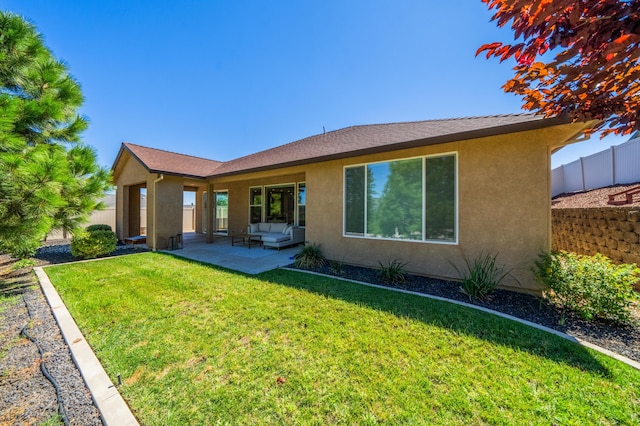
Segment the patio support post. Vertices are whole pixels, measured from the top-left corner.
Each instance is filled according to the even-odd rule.
[[[215,200],[214,185],[210,183],[207,186],[207,215],[206,219],[207,223],[206,230],[206,239],[207,243],[214,243],[213,231],[214,233],[214,206]]]
[[[157,208],[158,202],[157,204],[158,194],[158,183],[164,179],[164,175],[160,174],[157,179],[153,181],[154,186],[153,201],[153,245],[152,250],[155,252],[157,249]]]

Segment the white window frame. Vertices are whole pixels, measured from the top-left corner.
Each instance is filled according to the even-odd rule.
[[[261,191],[261,195],[260,214],[260,222],[264,222],[264,186],[250,186],[249,189],[249,206],[248,213],[249,223],[251,220],[251,211],[252,207],[258,207],[258,205],[252,204],[251,203],[251,193],[252,189],[260,189]]]
[[[395,158],[380,161],[352,164],[343,166],[342,179],[343,198],[342,207],[343,212],[342,229],[342,237],[348,238],[403,242],[412,243],[422,243],[448,245],[458,245],[460,236],[459,219],[459,155],[457,151],[451,151],[442,153],[419,156]],[[346,169],[358,167],[365,167],[365,171],[368,165],[415,159],[422,158],[422,239],[418,240],[391,238],[367,236],[366,228],[368,209],[366,193],[364,199],[364,235],[359,235],[347,234],[346,229]],[[455,237],[453,241],[449,241],[426,239],[426,199],[425,195],[426,183],[426,160],[430,158],[437,158],[450,156],[454,156],[455,178],[454,198],[455,206],[454,216]],[[368,174],[365,172],[365,192],[368,187]]]
[[[296,186],[295,203],[295,225],[299,227],[304,228],[306,227],[306,200],[307,190],[306,181],[302,181],[304,182],[297,182]],[[299,188],[301,184],[304,185],[305,189],[305,202],[304,204],[300,204],[298,203],[299,195]],[[299,206],[301,205],[305,207],[305,225],[303,226],[302,227],[299,223],[300,217]]]

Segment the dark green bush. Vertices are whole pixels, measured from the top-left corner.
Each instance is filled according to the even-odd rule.
[[[324,256],[320,247],[317,243],[313,243],[304,245],[296,255],[294,255],[294,266],[305,269],[314,269],[323,266],[325,262]]]
[[[71,251],[73,256],[88,259],[94,258],[108,254],[116,250],[117,238],[115,232],[104,230],[98,230],[91,232],[86,232],[73,236],[71,244]]]
[[[110,225],[104,224],[94,224],[86,227],[86,231],[92,233],[90,232],[101,231],[112,231],[112,229]]]
[[[465,257],[466,270],[460,270],[457,266],[452,264],[461,276],[461,289],[470,299],[485,300],[505,278],[509,275],[510,271],[504,271],[504,266],[498,266],[496,262],[497,255],[484,254],[482,253],[472,261]]]
[[[379,262],[379,266],[378,275],[382,280],[388,283],[395,284],[406,282],[405,271],[405,267],[407,263],[403,262],[396,259],[392,261],[385,265],[381,262]]]
[[[640,269],[634,264],[615,265],[606,256],[599,254],[588,256],[563,251],[561,252],[543,253],[535,263],[534,272],[537,280],[547,288],[545,294],[550,300],[561,308],[573,311],[586,320],[591,320],[597,317],[625,323],[632,321],[631,308],[634,301],[638,299],[638,295],[633,289],[633,285],[640,280]]]

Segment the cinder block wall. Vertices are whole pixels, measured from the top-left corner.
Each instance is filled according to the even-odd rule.
[[[552,209],[552,250],[564,250],[587,255],[593,255],[599,252],[611,258],[614,263],[634,263],[640,266],[640,208],[636,207],[618,208],[592,208]]]

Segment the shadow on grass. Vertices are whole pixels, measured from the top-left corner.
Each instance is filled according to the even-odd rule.
[[[331,278],[294,271],[279,269],[256,275],[251,275],[192,259],[188,259],[169,253],[157,253],[162,256],[169,256],[184,262],[196,264],[251,279],[260,279],[270,283],[308,292],[389,313],[399,317],[420,321],[427,324],[443,328],[542,357],[608,378],[613,377],[608,368],[600,363],[585,347],[557,336],[508,319],[493,315],[467,307],[419,296],[395,292],[389,289],[375,288]]]
[[[374,288],[340,280],[293,271],[275,270],[258,275],[258,278],[277,284],[309,292],[390,313],[400,317],[414,319],[430,325],[444,328],[522,351],[583,370],[596,373],[604,377],[611,377],[610,371],[595,358],[585,347],[557,336],[520,323],[463,306],[419,296],[395,292],[386,289]]]

